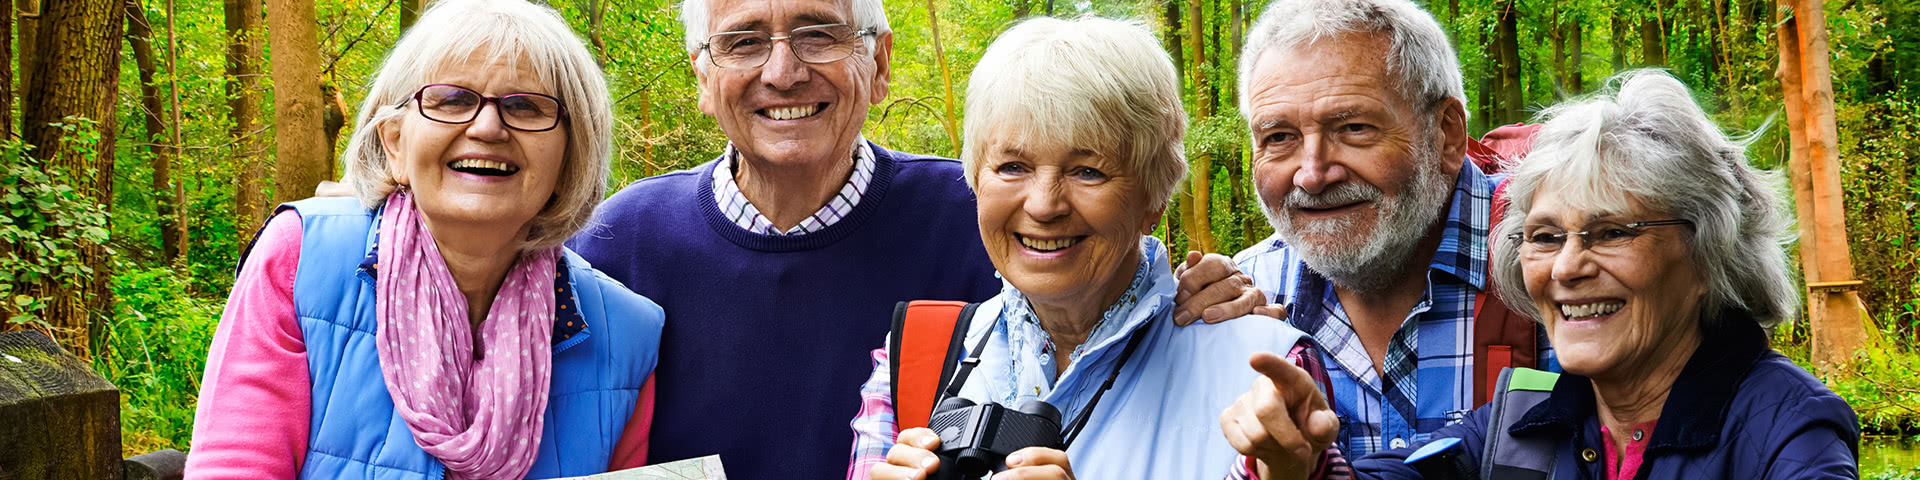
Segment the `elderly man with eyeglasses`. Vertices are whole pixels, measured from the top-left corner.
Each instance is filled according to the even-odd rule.
[[[611,197],[591,227],[569,244],[607,274],[663,305],[669,316],[663,337],[649,455],[653,463],[719,453],[730,475],[740,478],[839,478],[847,470],[852,432],[846,419],[861,408],[851,390],[864,381],[874,365],[858,360],[887,335],[894,303],[916,299],[985,300],[1002,288],[979,240],[974,202],[958,161],[889,150],[861,137],[869,108],[888,95],[893,38],[880,0],[687,0],[682,6],[687,52],[699,82],[699,107],[715,119],[730,141],[718,158],[694,168],[638,181]],[[1182,272],[1184,320],[1237,318],[1265,300],[1224,256],[1213,255]]]

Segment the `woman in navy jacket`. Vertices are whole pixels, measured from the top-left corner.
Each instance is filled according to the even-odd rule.
[[[1544,324],[1566,375],[1519,370],[1505,376],[1496,399],[1433,435],[1433,441],[1355,460],[1351,472],[1359,478],[1752,479],[1857,478],[1858,417],[1838,395],[1768,346],[1764,329],[1797,316],[1799,295],[1784,251],[1785,225],[1773,177],[1746,165],[1743,145],[1728,138],[1692,100],[1686,86],[1661,71],[1628,71],[1613,81],[1617,92],[1551,108],[1529,156],[1512,167],[1504,219],[1495,230],[1493,273],[1506,302]],[[1298,478],[1307,472],[1269,472],[1274,478]]]

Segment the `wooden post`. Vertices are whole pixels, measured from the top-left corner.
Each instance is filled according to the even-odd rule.
[[[118,391],[112,384],[92,371],[84,362],[64,351],[49,338],[36,331],[0,332],[0,453],[0,478],[38,479],[42,478],[118,480],[122,478]]]
[[[1788,114],[1788,126],[1793,138],[1791,167],[1800,226],[1803,275],[1808,284],[1807,300],[1812,340],[1811,355],[1816,368],[1826,372],[1839,371],[1866,342],[1866,310],[1854,290],[1857,286],[1846,233],[1832,89],[1823,6],[1821,0],[1782,0],[1782,4],[1791,8],[1793,17],[1779,24],[1782,64],[1780,72]]]

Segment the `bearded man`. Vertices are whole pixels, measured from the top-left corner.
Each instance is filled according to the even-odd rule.
[[[1475,406],[1475,308],[1492,297],[1488,279],[1489,226],[1493,192],[1501,177],[1488,175],[1465,157],[1469,142],[1459,61],[1434,18],[1407,0],[1278,0],[1268,7],[1249,34],[1241,64],[1241,107],[1252,131],[1254,179],[1265,213],[1277,233],[1235,256],[1236,263],[1275,304],[1286,305],[1288,322],[1317,338],[1330,379],[1328,395],[1341,424],[1335,440],[1351,459],[1424,440],[1436,429],[1459,420]],[[1552,370],[1551,353],[1537,327],[1522,326],[1519,334],[1528,340],[1510,354]]]

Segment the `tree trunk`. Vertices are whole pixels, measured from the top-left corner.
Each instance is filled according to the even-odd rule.
[[[10,138],[13,130],[12,101],[13,70],[12,65],[12,28],[14,15],[10,12],[6,15],[0,15],[0,140]]]
[[[1172,58],[1172,62],[1176,68],[1178,75],[1184,77],[1186,67],[1184,59],[1181,33],[1182,17],[1181,8],[1182,4],[1180,0],[1165,0],[1164,20],[1165,32],[1163,42],[1163,46],[1169,53]]]
[[[941,120],[950,142],[952,157],[958,157],[961,146],[959,123],[959,116],[956,110],[955,96],[949,67],[942,47],[936,6],[934,0],[926,0],[926,7],[929,17],[929,24],[933,48],[938,66],[940,70],[944,94],[943,98],[945,113]]]
[[[604,23],[604,12],[606,5],[610,0],[589,0],[587,8],[589,17],[588,26],[590,43],[594,49],[597,61],[603,68],[610,59],[606,47],[603,35]]]
[[[1556,2],[1556,4],[1549,35],[1551,50],[1551,59],[1550,64],[1552,71],[1553,94],[1556,100],[1566,97],[1567,81],[1568,74],[1567,69],[1566,52],[1567,42],[1565,25],[1570,22],[1563,17]]]
[[[1246,0],[1228,0],[1231,6],[1231,21],[1230,36],[1232,48],[1230,53],[1237,58],[1243,47],[1246,16]],[[1237,90],[1237,82],[1229,82],[1229,88]],[[1238,91],[1230,91],[1230,97],[1237,97]]]
[[[400,22],[399,24],[402,34],[416,22],[421,12],[427,7],[429,0],[398,0],[400,8]],[[279,0],[267,0],[270,1],[281,1]]]
[[[1642,64],[1646,66],[1666,66],[1667,61],[1662,20],[1658,14],[1642,20],[1640,27],[1642,54]],[[1659,2],[1655,2],[1657,7]]]
[[[326,157],[330,163],[339,157],[336,148],[339,138],[339,133],[345,126],[347,109],[343,97],[329,79],[321,84],[322,99],[325,104],[323,114],[323,129],[327,146]]]
[[[1498,21],[1497,42],[1500,66],[1500,120],[1495,126],[1524,121],[1525,111],[1521,63],[1519,55],[1517,22],[1519,14],[1516,4],[1518,0],[1503,0],[1498,6]]]
[[[1625,12],[1617,6],[1611,20],[1610,36],[1611,50],[1611,65],[1613,73],[1625,71],[1628,67],[1626,60],[1627,43],[1626,38],[1628,25],[1623,16]]]
[[[141,94],[141,115],[145,129],[141,138],[152,156],[151,167],[153,172],[150,189],[154,194],[156,216],[160,219],[163,259],[170,260],[180,257],[180,236],[172,202],[172,161],[177,152],[170,136],[165,134],[166,128],[162,117],[164,110],[158,86],[154,82],[158,64],[152,47],[152,30],[144,9],[137,0],[126,0],[124,7],[127,13],[127,40],[134,54]]]
[[[1495,114],[1495,106],[1496,90],[1499,85],[1496,61],[1498,57],[1497,50],[1483,27],[1478,29],[1476,36],[1484,54],[1483,58],[1488,59],[1488,71],[1484,74],[1479,76],[1475,110],[1475,114],[1471,118],[1477,132],[1486,132],[1499,124]]]
[[[261,24],[264,17],[260,0],[224,0],[227,38],[225,86],[231,121],[230,134],[233,148],[228,157],[236,175],[233,213],[238,230],[237,248],[246,248],[255,227],[263,224],[265,213],[265,193],[261,182],[267,175],[259,123],[261,99],[260,95],[261,59],[264,55]]]
[[[310,197],[320,181],[333,178],[332,162],[323,156],[328,150],[323,128],[324,102],[319,82],[322,62],[318,49],[312,0],[269,0],[267,7],[272,54],[270,58],[275,100],[275,192],[270,203],[290,201]]]
[[[38,69],[38,56],[35,55],[37,46],[36,35],[41,16],[42,0],[14,0],[18,21],[12,27],[16,40],[17,50],[15,56],[18,88],[15,92],[20,105],[24,105],[26,96],[31,89],[31,76],[26,73]]]
[[[1806,158],[1811,195],[1811,218],[1802,217],[1801,221],[1812,224],[1811,248],[1817,252],[1814,270],[1806,273],[1809,281],[1808,301],[1811,319],[1812,344],[1810,353],[1817,368],[1830,373],[1842,369],[1866,342],[1864,307],[1852,286],[1841,285],[1855,280],[1845,223],[1844,194],[1838,157],[1837,133],[1823,4],[1820,0],[1789,0],[1794,8],[1795,19],[1781,25],[1780,37],[1783,47],[1782,61],[1794,61],[1799,65],[1784,65],[1783,70],[1798,69],[1798,82],[1783,78],[1783,86],[1799,83],[1799,92],[1786,91],[1786,96],[1799,96]],[[1802,239],[1802,252],[1809,249],[1808,239]]]
[[[48,164],[83,177],[71,183],[78,194],[109,208],[112,202],[113,154],[117,119],[115,113],[120,71],[123,2],[114,1],[54,1],[45,3],[34,38],[34,52],[60,52],[34,60],[35,68],[22,72],[24,82],[32,88],[24,91],[22,136]],[[107,286],[112,268],[103,245],[83,245],[78,257],[93,272],[82,288],[48,281],[29,287],[30,295],[49,299],[43,318],[55,328],[61,343],[84,358],[90,356],[95,311],[104,313],[111,297]],[[64,130],[47,126],[70,116],[90,119],[98,123],[100,140],[83,151],[61,144]]]
[[[171,124],[168,147],[172,152],[171,158],[178,159],[183,140],[181,129],[183,125],[180,86],[178,71],[178,52],[180,45],[176,32],[176,22],[177,10],[175,0],[167,0],[167,12],[168,54],[167,65],[170,75],[169,85],[171,92],[170,112]],[[178,250],[174,259],[184,266],[190,250],[189,223],[186,214],[184,182],[172,181],[172,194],[175,234],[178,240]],[[136,0],[129,0],[129,8],[140,8]]]
[[[1196,155],[1190,155],[1190,198],[1188,211],[1190,215],[1187,232],[1190,242],[1189,249],[1210,252],[1214,251],[1214,239],[1211,231],[1210,212],[1210,193],[1211,155],[1203,151]],[[1196,119],[1204,120],[1211,116],[1214,99],[1209,93],[1211,81],[1204,66],[1208,64],[1205,35],[1207,31],[1203,13],[1204,0],[1188,0],[1190,46],[1192,50],[1191,65],[1188,71],[1195,96],[1199,99]]]
[[[1567,23],[1568,34],[1571,44],[1569,55],[1571,56],[1570,73],[1568,82],[1569,94],[1578,95],[1584,91],[1583,73],[1584,55],[1583,42],[1584,32],[1581,18],[1577,17]]]

